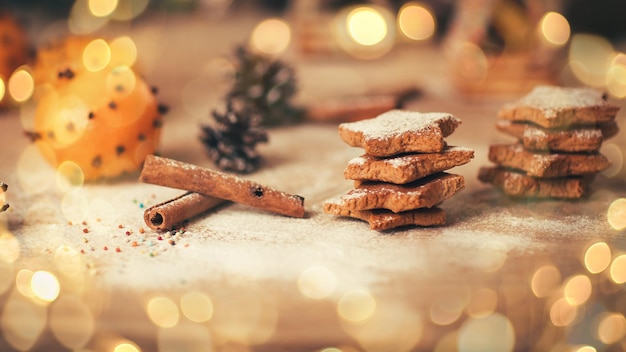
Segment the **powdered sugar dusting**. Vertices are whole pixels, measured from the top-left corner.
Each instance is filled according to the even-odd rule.
[[[339,127],[357,133],[362,133],[365,138],[378,139],[382,140],[394,137],[406,132],[412,132],[419,133],[437,127],[438,123],[445,121],[451,121],[455,126],[460,124],[460,120],[449,113],[435,112],[422,113],[418,112],[399,110],[392,110],[382,114],[375,118],[354,122],[341,124]]]
[[[609,105],[603,98],[603,92],[592,88],[579,88],[546,86],[536,86],[530,93],[519,100],[513,103],[505,105],[503,109],[512,109],[520,107],[532,107],[542,110],[546,118],[552,118],[556,116],[559,111],[568,109],[587,108]]]
[[[401,157],[393,158],[386,160],[384,162],[394,168],[401,168],[410,165],[411,163],[410,159],[405,156],[406,157]]]
[[[361,166],[359,165],[364,165],[366,162],[367,161],[365,157],[359,156],[361,157],[356,157],[352,159],[348,162],[348,165],[356,165]]]

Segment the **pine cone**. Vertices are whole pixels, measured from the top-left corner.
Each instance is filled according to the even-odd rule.
[[[257,112],[246,107],[236,108],[237,104],[230,98],[227,102],[226,112],[222,113],[214,110],[212,114],[215,121],[215,127],[207,126],[201,127],[203,133],[200,138],[213,162],[219,169],[241,173],[249,173],[255,171],[261,166],[262,158],[256,150],[256,145],[268,141],[267,131],[259,127],[260,116]]]
[[[249,52],[243,47],[237,47],[235,56],[239,63],[233,86],[228,94],[226,99],[237,99],[247,106],[258,111],[262,118],[261,125],[272,126],[295,123],[301,120],[304,115],[304,110],[291,104],[291,100],[295,96],[297,89],[294,70],[280,61],[273,61],[269,58]]]

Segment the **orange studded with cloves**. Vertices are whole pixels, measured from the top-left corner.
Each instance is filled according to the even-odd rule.
[[[70,80],[65,74],[58,78],[68,81],[61,85],[47,85],[42,87],[43,94],[37,104],[34,128],[35,142],[43,154],[55,167],[66,161],[70,161],[79,166],[86,180],[115,177],[124,173],[137,171],[147,155],[155,152],[159,143],[164,108],[159,105],[152,89],[128,67],[121,66],[110,69],[104,69],[97,72],[84,71],[79,74],[69,74]]]

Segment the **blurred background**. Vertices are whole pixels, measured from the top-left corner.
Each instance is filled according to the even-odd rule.
[[[27,32],[26,40],[34,56],[37,47],[62,34],[85,35],[101,35],[113,33],[125,33],[146,23],[170,23],[175,26],[186,18],[195,23],[213,24],[236,23],[237,19],[248,19],[235,25],[237,37],[228,29],[219,34],[203,32],[202,27],[186,28],[198,48],[211,47],[212,51],[228,38],[230,47],[245,41],[257,52],[294,61],[348,58],[362,61],[380,60],[406,50],[423,50],[434,47],[442,53],[446,64],[444,71],[458,91],[471,94],[512,93],[528,92],[532,86],[541,83],[593,86],[607,91],[619,100],[626,96],[626,25],[620,16],[626,9],[626,3],[616,0],[599,1],[581,0],[566,1],[514,0],[421,1],[291,0],[270,1],[212,0],[75,0],[48,1],[4,1],[0,8],[13,15]],[[6,82],[22,61],[15,59],[10,62],[0,75]],[[145,59],[155,52],[135,43]]]
[[[90,233],[81,231],[81,219],[49,215],[55,207],[27,207],[43,199],[55,205],[75,188],[58,186],[37,168],[22,167],[41,157],[22,132],[32,129],[40,83],[74,74],[67,66],[112,71],[121,63],[158,89],[159,102],[168,104],[160,152],[165,156],[202,164],[208,161],[198,137],[199,127],[222,102],[238,71],[232,51],[241,44],[253,53],[284,61],[295,69],[299,102],[309,109],[308,118],[326,122],[329,115],[328,97],[397,97],[412,89],[420,93],[411,108],[427,111],[449,111],[465,121],[451,141],[477,150],[471,168],[487,164],[487,144],[501,139],[493,127],[499,107],[542,83],[600,88],[622,108],[626,105],[626,4],[623,0],[440,0],[416,1],[264,0],[3,0],[0,4],[0,156],[0,180],[11,184],[11,209],[7,213],[9,234],[0,225],[0,298],[8,302],[3,308],[1,350],[51,350],[50,346],[76,350],[92,350],[142,351],[129,345],[132,339],[148,350],[178,350],[164,342],[196,341],[195,350],[206,351],[207,339],[188,337],[210,319],[218,346],[230,351],[277,350],[275,346],[312,346],[308,350],[357,341],[365,350],[378,337],[401,347],[443,351],[488,340],[501,350],[574,351],[626,351],[626,294],[626,244],[623,235],[626,204],[623,193],[625,140],[623,131],[601,150],[615,165],[604,173],[601,191],[583,202],[516,203],[478,188],[474,169],[466,169],[468,189],[451,213],[471,217],[480,222],[451,229],[449,234],[381,236],[347,236],[343,242],[324,232],[344,229],[333,222],[311,236],[278,231],[269,242],[249,217],[251,238],[234,231],[211,238],[188,235],[191,247],[203,245],[248,270],[262,263],[270,279],[232,275],[232,268],[198,250],[198,257],[187,258],[184,245],[163,245],[157,261],[148,245],[133,247],[119,221],[100,217],[112,209],[130,224],[142,223],[137,209],[152,200],[147,189],[133,181],[89,184],[86,188],[106,199]],[[308,124],[301,130],[285,128],[272,131],[270,166],[254,177],[274,183],[282,174],[297,192],[320,183],[318,171],[334,182],[343,182],[341,171],[352,152],[337,139],[336,126]],[[196,260],[213,260],[207,266],[219,274],[183,284],[181,261],[198,273]],[[377,296],[366,291],[339,292],[334,284],[352,283],[371,271]],[[315,266],[301,270],[303,256],[336,257],[335,272]],[[481,222],[479,211],[466,209],[480,196],[487,211],[501,211]],[[57,49],[49,45],[62,38],[82,36],[88,39]],[[374,270],[373,257],[392,266],[389,274]],[[155,234],[137,230],[132,238],[150,243]],[[240,223],[245,213],[234,209],[223,220]],[[59,228],[67,233],[63,247],[53,241]],[[334,157],[322,160],[308,150],[325,150]],[[502,214],[512,218],[511,229],[502,230]],[[356,318],[337,308],[344,302],[356,313]],[[293,266],[282,263],[285,251],[292,254]],[[317,163],[336,168],[307,172]],[[188,291],[195,284],[213,297]],[[36,62],[43,54],[53,61],[50,66]],[[356,249],[363,253],[360,262],[348,254]],[[71,270],[50,272],[51,263]],[[407,254],[404,262],[395,255],[399,247]],[[370,319],[375,305],[385,314]],[[418,333],[399,336],[408,325]],[[178,326],[178,304],[186,320]],[[348,107],[359,107],[361,100],[347,100]],[[361,350],[347,346],[326,352]],[[248,261],[239,260],[257,252],[262,254]],[[412,269],[423,265],[428,277]],[[123,201],[107,203],[112,193]],[[165,297],[181,295],[180,304]],[[126,260],[112,259],[111,255],[126,255]],[[51,301],[54,317],[46,316]],[[31,318],[19,319],[31,308]],[[74,315],[76,324],[63,324]],[[624,123],[623,109],[616,120]],[[606,210],[614,200],[616,211]],[[318,206],[327,194],[319,193]],[[277,251],[263,251],[265,244]],[[112,348],[98,348],[104,341]]]

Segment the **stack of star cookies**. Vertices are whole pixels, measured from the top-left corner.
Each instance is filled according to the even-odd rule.
[[[338,197],[327,200],[324,204],[324,211],[329,214],[352,217],[367,221],[372,229],[383,230],[408,225],[431,226],[445,224],[445,212],[437,206],[464,188],[465,184],[463,176],[444,172],[453,167],[467,163],[474,157],[474,151],[468,148],[447,146],[444,138],[452,134],[461,122],[458,118],[450,114],[437,112],[423,113],[400,110],[391,110],[371,119],[339,124],[339,135],[350,146],[364,148],[365,154],[350,160],[344,171],[344,177],[355,181],[355,188]]]
[[[479,178],[482,182],[493,184],[509,195],[519,197],[554,198],[579,198],[583,196],[595,174],[609,167],[611,163],[599,150],[603,141],[615,135],[619,131],[615,119],[619,107],[609,104],[602,92],[589,88],[579,88],[548,86],[538,86],[527,95],[515,102],[505,105],[498,113],[497,130],[517,138],[518,143],[490,145],[489,160],[498,165],[494,167],[483,167],[479,172]]]

